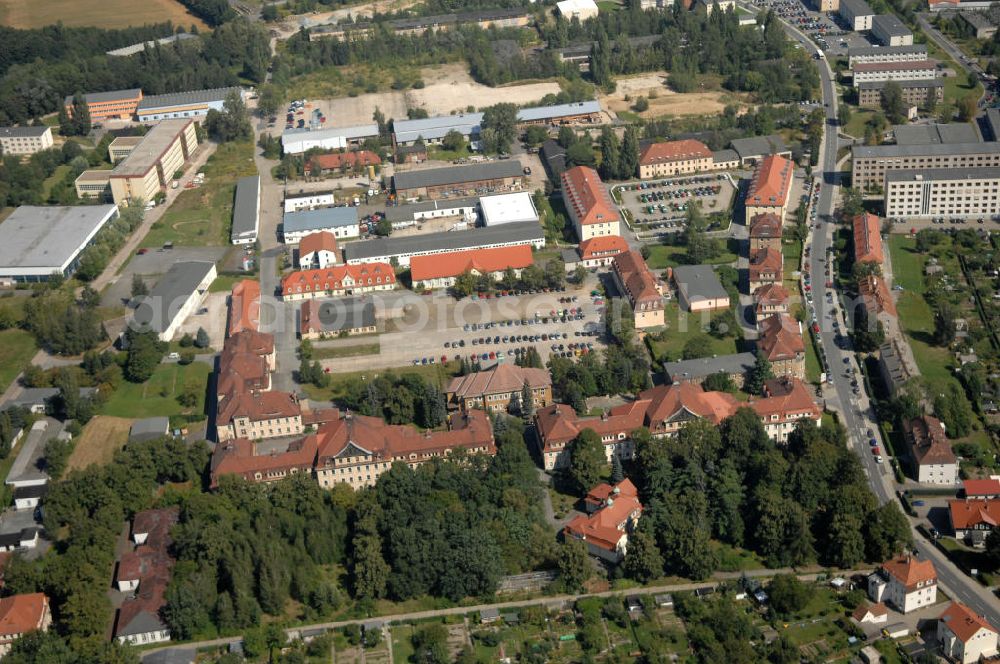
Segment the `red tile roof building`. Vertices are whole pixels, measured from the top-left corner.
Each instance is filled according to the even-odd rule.
[[[793,180],[794,170],[794,165],[792,161],[782,156],[776,155],[768,155],[762,159],[755,172],[747,191],[745,199],[746,219],[751,220],[757,215],[770,213],[775,215],[783,222]]]
[[[116,585],[120,591],[133,593],[120,607],[115,621],[114,634],[119,642],[137,645],[169,641],[171,637],[170,630],[160,615],[165,602],[164,593],[169,583],[174,562],[170,554],[172,543],[170,530],[179,521],[179,507],[162,508],[136,513],[133,523],[133,541],[140,542],[134,549],[123,554],[116,573]]]
[[[851,616],[854,621],[860,624],[883,624],[887,622],[888,614],[888,608],[882,603],[869,604],[864,602],[855,609]]]
[[[969,479],[963,480],[963,487],[966,498],[1000,498],[1000,479],[992,478],[984,479]]]
[[[914,475],[918,482],[951,486],[957,485],[959,480],[959,471],[958,462],[947,437],[943,423],[938,419],[928,415],[923,415],[912,420],[903,420],[902,425],[903,437],[910,449],[910,456],[915,466]]]
[[[628,244],[620,235],[595,237],[580,243],[577,250],[578,258],[576,262],[586,268],[602,267],[610,265],[613,258],[619,254],[629,250]],[[567,266],[572,261],[567,260]]]
[[[346,483],[356,489],[371,485],[397,461],[413,467],[436,458],[445,458],[461,448],[471,454],[480,453],[494,456],[496,450],[490,420],[483,411],[473,410],[451,415],[448,430],[422,432],[412,427],[386,424],[382,419],[345,413],[326,418],[316,432],[294,442],[285,453],[258,454],[254,443],[243,438],[217,445],[211,464],[212,485],[217,486],[220,477],[230,474],[240,475],[251,482],[273,482],[295,473],[313,473],[321,487],[328,488],[340,483]]]
[[[356,170],[372,165],[381,165],[381,158],[373,152],[366,150],[359,150],[340,153],[325,154],[313,156],[310,162],[311,169],[314,173],[318,170],[326,174],[331,171]]]
[[[790,296],[787,290],[779,283],[766,284],[756,289],[753,293],[756,317],[759,320],[774,314],[787,314],[789,310],[789,302]]]
[[[690,139],[672,141],[649,144],[641,151],[639,161],[639,177],[643,179],[658,177],[670,177],[680,174],[689,174],[713,170],[713,156],[711,150],[704,144],[699,141]]]
[[[817,427],[821,425],[822,411],[815,401],[808,387],[799,379],[785,376],[765,382],[765,398],[752,400],[747,404],[758,415],[767,433],[776,443],[783,444],[787,442],[790,435],[802,421],[810,422]]]
[[[592,168],[584,166],[576,166],[565,171],[561,177],[562,190],[564,203],[577,234],[578,239],[582,242],[598,236],[621,235],[619,214],[608,194],[597,172]]]
[[[762,320],[758,325],[759,337],[756,343],[758,354],[762,354],[771,364],[775,376],[792,376],[799,379],[805,379],[805,346],[799,323],[786,314],[775,314]]]
[[[524,406],[522,395],[525,385],[531,390],[532,396],[531,411],[537,410],[552,403],[552,382],[549,372],[545,369],[522,367],[512,364],[499,364],[493,368],[456,377],[449,382],[444,391],[449,405],[464,410],[480,409],[492,413],[512,411],[519,413]]]
[[[627,479],[613,487],[602,485],[595,488],[592,493],[603,492],[603,488],[607,486],[608,494],[600,508],[588,515],[579,515],[568,523],[564,528],[565,536],[579,539],[585,542],[590,554],[613,563],[619,563],[627,554],[628,534],[635,526],[642,513],[642,506],[638,499],[638,493],[634,485]]]
[[[258,281],[246,279],[238,282],[234,285],[230,298],[228,317],[227,336],[231,336],[245,330],[257,331],[259,327],[260,293],[260,286]]]
[[[310,270],[293,272],[282,279],[282,298],[287,302],[315,297],[353,295],[370,292],[393,290],[396,286],[396,276],[391,264],[378,262],[355,264],[339,265],[324,269]]]
[[[895,320],[898,316],[897,309],[888,286],[882,277],[874,274],[870,274],[858,280],[858,292],[872,323],[884,315]]]
[[[932,562],[928,560],[919,560],[907,554],[884,562],[877,571],[868,577],[868,585],[869,597],[876,602],[883,602],[894,607],[900,612],[905,613],[921,608],[932,605],[936,602],[937,580],[936,571]]]
[[[951,661],[961,664],[971,664],[995,657],[998,651],[998,630],[988,622],[965,605],[953,601],[938,618],[936,636],[943,655]]]
[[[870,213],[865,213],[854,217],[852,222],[853,226],[854,256],[855,262],[871,262],[883,265],[885,259],[881,236],[881,223],[879,217]]]
[[[413,290],[447,288],[455,284],[457,278],[466,273],[476,276],[486,276],[495,281],[503,277],[506,271],[510,268],[518,278],[522,270],[534,263],[531,245],[517,245],[517,246],[475,249],[424,256],[413,256],[410,261],[410,270]]]
[[[10,650],[14,641],[23,635],[35,631],[46,631],[51,623],[51,615],[49,601],[46,595],[39,593],[12,595],[0,599],[0,657],[6,655]]]
[[[301,270],[324,270],[341,262],[335,235],[327,231],[319,231],[305,236],[300,241],[298,247],[298,265]]]
[[[749,283],[749,293],[753,292],[764,285],[782,282],[783,264],[783,257],[781,251],[768,247],[751,252],[749,259],[748,275]]]
[[[612,260],[612,273],[619,290],[626,295],[632,310],[635,329],[642,329],[664,325],[664,311],[662,287],[647,266],[641,255],[636,251],[631,249],[615,256]]]
[[[949,500],[949,518],[956,539],[963,540],[968,540],[977,545],[983,545],[986,537],[1000,522],[1000,499],[967,499]]]
[[[758,214],[749,220],[750,251],[755,251],[767,247],[780,251],[782,242],[782,219],[772,213]]]

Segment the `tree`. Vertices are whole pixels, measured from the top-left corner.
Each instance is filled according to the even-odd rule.
[[[912,545],[912,533],[906,518],[902,513],[895,502],[887,502],[870,515],[866,521],[867,532],[865,538],[867,550],[866,559],[879,561],[886,560],[900,553],[906,548]]]
[[[71,440],[65,440],[58,438],[53,438],[46,442],[43,453],[44,470],[49,474],[52,479],[59,479],[65,470],[70,456],[73,450],[73,444]]]
[[[891,124],[898,124],[905,121],[906,117],[906,109],[903,97],[902,87],[897,81],[888,81],[881,94],[881,102],[882,108]]]
[[[605,180],[617,179],[619,177],[620,161],[620,146],[617,136],[610,126],[605,125],[602,129],[599,144],[602,157],[600,168],[600,175]]]
[[[618,170],[618,176],[622,179],[626,179],[634,177],[638,175],[639,156],[639,138],[637,129],[630,124],[625,130],[620,155],[620,160]]]
[[[780,615],[789,615],[801,611],[809,602],[813,594],[813,589],[792,574],[780,574],[774,577],[768,589],[769,600],[772,608]]]
[[[198,348],[204,349],[209,347],[210,343],[210,339],[207,333],[203,327],[199,327],[196,333],[194,341],[194,345]]]
[[[627,576],[641,583],[646,583],[663,575],[663,559],[653,537],[643,526],[643,522],[640,520],[638,529],[629,537],[627,553],[624,562],[624,571]]]
[[[598,435],[591,429],[584,429],[570,445],[570,457],[569,474],[578,492],[582,495],[598,483],[603,475],[606,465],[606,456],[603,443]]]
[[[435,623],[424,626],[415,631],[411,639],[414,652],[410,659],[415,664],[450,664],[451,660],[448,645],[448,630],[443,624]]]
[[[441,145],[446,150],[454,152],[459,152],[465,148],[465,138],[459,131],[452,129],[446,133],[446,134],[442,139]]]
[[[736,386],[734,381],[727,373],[720,371],[706,377],[702,383],[702,388],[706,391],[712,391],[731,392],[736,390]]]
[[[758,353],[754,365],[750,370],[747,375],[744,388],[748,393],[755,395],[763,395],[765,382],[775,377],[770,363],[762,353]]]
[[[686,226],[682,237],[683,243],[687,248],[686,262],[694,265],[703,264],[719,255],[722,249],[721,244],[718,239],[707,235],[707,223],[701,210],[700,205],[691,203],[688,207],[686,213]]]
[[[280,90],[274,85],[270,83],[260,85],[257,103],[257,111],[263,117],[267,118],[276,115],[282,103]],[[274,5],[266,5],[265,9],[269,8],[274,9]]]
[[[841,103],[838,107],[838,124],[842,127],[846,127],[849,122],[850,122],[852,115],[851,107],[845,103]]]
[[[205,118],[205,127],[209,135],[221,142],[248,140],[252,137],[253,130],[245,104],[238,91],[231,91],[227,95],[221,112],[211,108]]]
[[[199,394],[202,390],[201,386],[195,381],[188,381],[176,398],[177,398],[178,403],[186,408],[194,407],[198,402],[198,398]]]
[[[971,122],[976,116],[978,109],[978,100],[975,93],[971,93],[961,98],[959,102],[958,107],[959,119],[963,122]]]
[[[393,229],[391,221],[386,217],[382,216],[375,225],[374,233],[381,237],[386,237],[390,235]]]
[[[572,144],[566,151],[566,157],[567,165],[576,166],[588,166],[593,167],[596,163],[596,157],[592,148],[589,142],[580,140]]]
[[[85,98],[81,93],[77,93],[74,97],[72,115],[73,133],[82,136],[87,135],[91,129],[91,118],[89,112],[89,106]]]
[[[612,484],[616,485],[624,480],[624,473],[621,460],[617,454],[613,454],[611,464],[611,475],[610,480]]]
[[[267,22],[273,22],[279,18],[279,14],[276,6],[272,3],[263,4],[261,11],[261,19]]]
[[[124,373],[126,379],[135,383],[143,383],[151,377],[167,350],[167,344],[160,341],[156,333],[147,328],[141,329],[130,328],[126,331],[125,342],[127,352]]]
[[[688,339],[682,350],[682,360],[688,360],[709,357],[712,355],[712,348],[711,341],[707,335],[701,334],[696,334]]]
[[[524,382],[520,395],[520,410],[523,417],[529,419],[533,417],[535,412],[535,403],[533,390],[527,381]]]
[[[517,137],[517,107],[510,103],[499,103],[484,109],[481,124],[481,137],[484,147],[484,151],[491,153],[506,153],[510,151],[511,146]]]
[[[569,149],[578,139],[577,135],[571,127],[567,125],[563,125],[559,128],[557,140],[558,144],[565,149]]]
[[[588,556],[586,544],[581,540],[574,537],[567,537],[560,548],[558,559],[559,580],[565,592],[572,593],[581,591],[585,583],[590,578],[592,569]]]
[[[374,600],[385,596],[390,569],[383,556],[381,549],[381,542],[376,534],[363,534],[354,538],[353,574],[355,595],[360,599]]]
[[[131,294],[132,298],[136,298],[148,295],[149,291],[148,287],[145,282],[139,274],[133,274],[131,286]]]
[[[649,108],[649,103],[645,96],[639,96],[636,100],[633,106],[633,110],[638,113],[646,112]]]
[[[525,131],[525,141],[528,145],[535,146],[541,145],[543,143],[548,139],[548,132],[544,126],[540,125],[529,125]]]

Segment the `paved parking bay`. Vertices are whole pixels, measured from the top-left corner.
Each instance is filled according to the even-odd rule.
[[[148,287],[152,289],[159,277],[167,272],[174,263],[189,261],[204,261],[215,262],[221,259],[227,251],[227,247],[175,247],[169,250],[151,249],[143,254],[133,256],[124,269],[109,284],[102,294],[102,306],[116,306],[128,302],[131,296],[131,287],[133,275],[138,274],[142,276]]]
[[[640,233],[654,231],[665,233],[679,232],[684,229],[687,207],[694,202],[700,203],[703,213],[707,215],[716,212],[729,212],[737,188],[728,174],[721,173],[699,175],[633,182],[615,186],[614,189],[621,198],[621,209],[627,211],[634,230]]]

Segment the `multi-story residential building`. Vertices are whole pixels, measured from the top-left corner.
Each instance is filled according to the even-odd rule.
[[[787,314],[789,311],[789,302],[790,296],[787,290],[779,283],[770,283],[758,288],[753,292],[754,308],[756,319],[759,320],[775,314]]]
[[[1000,500],[972,498],[949,500],[949,520],[955,538],[977,547],[984,547],[987,536],[997,527],[1000,517]]]
[[[647,266],[639,252],[630,249],[615,256],[612,260],[612,274],[619,291],[626,296],[632,309],[635,329],[642,329],[664,325],[664,311],[662,287]]]
[[[643,179],[662,177],[670,177],[681,174],[690,174],[713,170],[713,155],[711,150],[702,142],[692,139],[681,140],[648,144],[641,152],[639,160],[639,177]]]
[[[915,106],[925,108],[929,107],[932,100],[934,104],[943,101],[944,79],[936,78],[921,80],[893,80],[901,89],[903,103],[907,106]],[[859,106],[863,108],[882,108],[884,92],[890,80],[861,82],[857,85],[858,101]]]
[[[449,406],[467,410],[484,410],[492,414],[510,411],[522,412],[530,405],[532,412],[552,403],[552,382],[548,371],[544,369],[521,367],[511,364],[500,364],[488,370],[476,372],[451,379],[444,391]],[[524,404],[523,392],[526,386],[531,391],[531,404]]]
[[[856,31],[864,31],[871,30],[873,21],[875,14],[865,0],[841,0],[839,9],[839,13],[842,19],[849,25],[851,30]]]
[[[111,119],[130,120],[134,114],[143,97],[142,89],[128,89],[124,90],[83,94],[83,100],[87,105],[90,118],[92,122],[99,122]],[[64,107],[71,118],[73,113],[74,96],[67,96],[64,101]]]
[[[745,196],[745,212],[747,220],[752,220],[755,216],[768,213],[773,214],[783,221],[794,175],[794,165],[791,160],[779,155],[768,155],[762,159],[756,169]]]
[[[749,259],[748,276],[749,292],[751,293],[766,285],[782,282],[783,264],[783,257],[781,252],[770,247],[765,247],[751,252]]]
[[[332,233],[325,231],[320,231],[303,237],[298,246],[298,264],[300,270],[324,270],[340,262],[336,239]]]
[[[474,249],[428,256],[416,256],[411,259],[410,266],[411,281],[413,290],[427,289],[450,288],[464,273],[477,277],[486,277],[493,281],[498,281],[506,275],[508,270],[519,277],[523,269],[533,265],[532,247],[528,244],[515,246],[484,249]]]
[[[613,235],[595,237],[579,243],[577,250],[564,250],[563,255],[566,268],[569,272],[579,266],[586,268],[608,267],[615,256],[628,250],[628,244],[621,236]]]
[[[981,167],[977,168],[940,168],[906,171],[889,171],[885,178],[885,207],[887,216],[896,218],[993,216],[1000,213],[1000,167]]]
[[[818,12],[838,12],[840,5],[840,0],[816,0],[813,4]]]
[[[674,268],[672,276],[678,292],[679,302],[682,308],[690,312],[707,312],[728,308],[731,304],[729,294],[722,285],[712,266],[706,265],[687,265]]]
[[[578,515],[564,527],[564,535],[584,541],[590,554],[594,556],[615,564],[621,562],[627,554],[628,535],[635,527],[641,515],[643,508],[638,498],[638,491],[630,480],[626,479],[616,485],[600,484],[589,491],[585,501],[588,507],[588,515]]]
[[[0,599],[0,657],[4,656],[10,652],[13,642],[25,634],[36,631],[47,631],[51,623],[51,614],[48,596],[41,593],[13,595]]]
[[[786,376],[765,382],[765,398],[753,400],[747,404],[760,418],[766,432],[773,441],[780,444],[786,444],[790,435],[797,427],[801,421],[811,422],[817,427],[821,426],[822,412],[802,380]]]
[[[943,144],[852,146],[852,186],[865,192],[882,191],[885,184],[886,173],[892,171],[907,171],[931,169],[971,169],[989,167],[1000,167],[1000,142],[969,142]]]
[[[848,64],[851,68],[856,64],[880,62],[922,61],[928,59],[928,50],[925,44],[912,44],[911,45],[887,47],[875,46],[852,47],[848,49]]]
[[[936,602],[937,592],[937,573],[931,560],[920,560],[905,554],[885,562],[868,579],[868,593],[873,602],[884,602],[904,614],[917,609],[932,605]]]
[[[612,202],[597,172],[592,168],[584,166],[575,166],[562,173],[561,181],[564,203],[579,239],[582,242],[598,236],[621,235],[621,222],[619,214]]]
[[[857,64],[851,69],[853,85],[856,89],[861,83],[893,81],[910,81],[931,80],[937,78],[937,62],[930,60],[921,61],[883,62],[861,63]]]
[[[309,270],[293,272],[282,279],[281,290],[283,300],[292,301],[324,296],[334,296],[353,295],[372,292],[393,290],[396,286],[396,277],[394,269],[387,263],[366,263],[358,265],[338,265],[320,270]]]
[[[245,330],[257,331],[259,327],[260,307],[260,282],[253,280],[245,279],[236,283],[232,290],[229,303],[228,314],[227,336],[231,337]]]
[[[152,201],[160,191],[164,191],[176,172],[182,170],[185,164],[194,154],[198,145],[193,120],[164,120],[154,126],[137,146],[110,171],[110,185],[114,202],[121,206],[132,200]]]
[[[782,237],[782,219],[776,215],[771,213],[757,215],[750,219],[749,226],[750,250],[754,251],[766,248],[770,248],[777,251],[781,251]]]
[[[125,552],[119,561],[115,577],[116,586],[119,591],[131,593],[118,610],[114,628],[114,634],[119,643],[137,645],[165,642],[171,639],[170,630],[161,616],[161,611],[166,603],[165,591],[170,579],[174,562],[170,554],[172,543],[170,530],[179,520],[179,507],[170,507],[139,512],[133,517],[132,540],[134,548]]]
[[[774,375],[795,377],[801,380],[805,380],[805,347],[799,323],[786,314],[776,314],[763,319],[758,325],[759,335],[757,342],[757,353],[762,354],[771,364]]]
[[[880,374],[891,395],[897,394],[898,390],[921,374],[915,362],[909,344],[904,341],[901,342],[897,334],[888,339],[879,349],[879,364]]]
[[[885,261],[884,250],[881,235],[881,221],[879,217],[870,213],[864,213],[854,217],[852,221],[853,235],[854,259],[856,263],[863,263],[868,262],[882,265]]]
[[[879,320],[885,325],[898,318],[898,312],[890,291],[884,279],[880,275],[870,274],[858,279],[857,285],[859,298],[862,302],[869,317],[869,321]]]
[[[899,18],[892,14],[876,15],[872,20],[871,34],[884,46],[889,47],[913,46],[913,33],[903,23]]]
[[[998,630],[986,620],[961,603],[953,601],[938,618],[936,636],[942,652],[949,660],[961,664],[972,664],[995,657],[998,652]]]
[[[954,486],[959,482],[959,468],[957,459],[947,438],[943,422],[927,414],[911,420],[903,420],[902,425],[903,436],[908,446],[914,467],[914,475],[918,482]]]
[[[11,155],[30,155],[53,146],[52,128],[44,125],[33,125],[31,126],[18,126],[0,127],[0,155],[6,156]]]

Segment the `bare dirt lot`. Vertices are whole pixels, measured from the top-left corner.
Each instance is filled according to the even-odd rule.
[[[520,105],[530,104],[538,101],[547,94],[557,94],[560,90],[556,82],[534,83],[493,88],[474,82],[466,70],[465,65],[454,64],[421,69],[421,77],[425,84],[425,88],[374,93],[331,100],[314,101],[314,106],[320,109],[328,119],[331,126],[348,126],[371,123],[373,110],[377,107],[389,118],[405,119],[408,108],[423,108],[432,116],[463,112],[471,105],[481,109],[499,102],[508,102]]]
[[[668,74],[664,71],[616,79],[617,87],[615,93],[600,96],[602,107],[616,113],[624,111],[634,112],[631,107],[636,97],[645,95],[649,102],[649,110],[637,114],[645,118],[651,118],[666,115],[699,115],[719,113],[729,104],[742,102],[738,96],[726,91],[716,91],[696,92],[680,94],[669,89],[666,83]],[[625,96],[629,96],[630,101],[625,101]],[[649,98],[651,93],[656,97]]]
[[[92,418],[84,428],[68,461],[68,470],[82,469],[94,464],[104,464],[110,462],[115,451],[122,448],[127,441],[132,419],[99,415]]]

